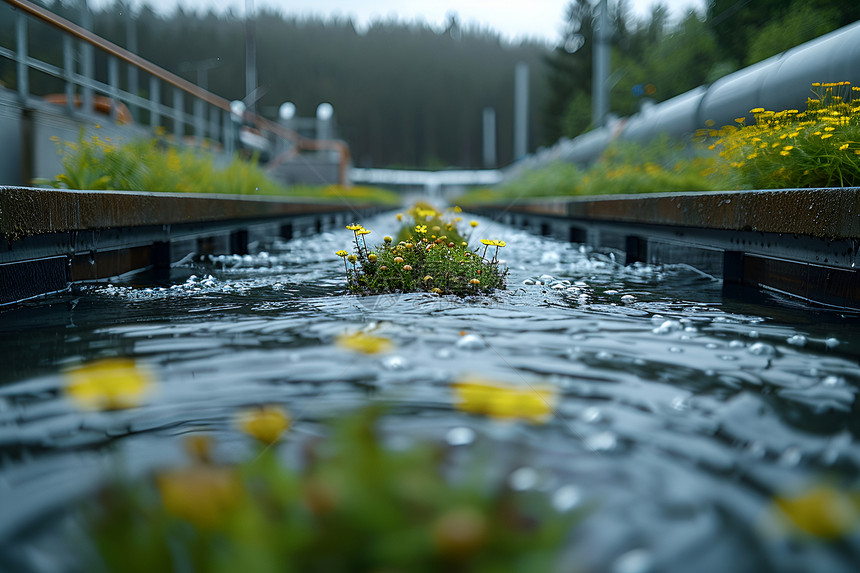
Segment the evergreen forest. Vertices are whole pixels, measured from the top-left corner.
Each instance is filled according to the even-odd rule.
[[[491,29],[462,25],[454,14],[443,28],[424,23],[379,20],[359,31],[349,18],[299,18],[265,10],[258,11],[254,26],[257,48],[258,113],[274,119],[282,102],[293,102],[300,117],[312,117],[319,102],[333,105],[339,136],[349,143],[355,164],[362,167],[482,168],[482,110],[495,108],[498,165],[513,162],[514,71],[519,61],[529,65],[529,150],[554,143],[560,136],[573,137],[591,128],[592,51],[597,0],[571,0],[555,46],[533,40],[511,43]],[[609,0],[612,56],[611,113],[623,116],[635,113],[645,100],[662,101],[859,19],[860,3],[850,0],[709,0],[705,9],[672,21],[665,5],[657,3],[647,18],[633,18],[628,0]],[[119,0],[91,12],[94,32],[123,47],[132,45],[141,56],[228,99],[245,98],[245,20],[232,12],[197,12],[178,9],[167,16]],[[62,61],[60,36],[43,24],[30,23],[29,55],[61,66]],[[51,0],[40,4],[74,22],[82,23],[81,0]],[[0,45],[14,50],[14,11],[6,4],[0,5]],[[33,72],[30,79],[32,93],[45,94],[61,90],[59,80]],[[15,88],[15,62],[0,56],[0,87]],[[96,60],[97,74],[104,76],[105,61]],[[141,82],[141,93],[146,94],[147,82]]]

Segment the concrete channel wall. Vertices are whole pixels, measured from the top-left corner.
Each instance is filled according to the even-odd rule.
[[[253,197],[141,192],[53,190],[0,186],[0,307],[42,295],[64,291],[73,284],[104,280],[137,271],[150,270],[157,276],[167,277],[171,264],[190,255],[225,254],[246,254],[255,241],[279,236],[286,239],[346,224],[381,211],[378,206],[332,204]]]
[[[625,253],[627,263],[685,263],[722,280],[725,291],[734,292],[745,289],[765,289],[797,297],[811,303],[860,310],[860,188],[806,189],[640,195],[553,199],[484,206],[468,210],[533,232],[563,240],[616,249]]]

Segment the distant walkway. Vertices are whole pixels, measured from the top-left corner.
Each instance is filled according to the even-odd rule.
[[[443,188],[448,187],[483,186],[490,186],[499,183],[502,179],[502,172],[498,170],[456,170],[432,171],[357,168],[352,168],[350,172],[349,179],[354,183],[374,185],[396,186],[406,188],[412,188],[421,187],[426,193],[433,195],[440,193]]]

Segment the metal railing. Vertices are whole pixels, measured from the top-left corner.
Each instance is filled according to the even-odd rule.
[[[91,31],[26,0],[2,0],[15,10],[15,50],[0,45],[0,56],[16,62],[16,90],[22,105],[27,106],[43,98],[30,93],[29,71],[34,70],[62,80],[65,94],[57,94],[48,102],[65,104],[70,114],[99,112],[108,114],[113,121],[129,121],[128,108],[148,110],[149,126],[154,130],[172,122],[172,131],[178,142],[190,134],[198,143],[206,139],[220,143],[228,155],[236,151],[241,126],[251,126],[260,132],[274,148],[287,148],[287,157],[292,157],[306,150],[332,149],[338,153],[340,181],[346,185],[350,158],[348,146],[340,140],[316,140],[303,137],[294,131],[256,114],[244,110],[239,118],[231,109],[231,102],[95,34]],[[43,22],[62,32],[62,67],[32,57],[28,51],[28,24],[30,19]],[[148,76],[148,90],[146,98],[136,93],[137,75],[124,90],[120,81],[120,62]],[[95,48],[107,56],[107,79],[103,81],[95,78]],[[172,91],[172,105],[165,105],[162,101],[162,89]],[[80,43],[80,71],[75,67],[75,43]],[[186,112],[186,100],[190,96],[193,113]]]

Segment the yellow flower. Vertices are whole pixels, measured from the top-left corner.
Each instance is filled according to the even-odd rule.
[[[412,266],[408,264],[407,264],[403,266],[403,270],[407,271],[411,271],[412,270]]]
[[[476,227],[480,224],[476,221],[473,220],[469,223],[472,228]]]
[[[368,254],[368,260],[371,262],[376,262],[378,258],[376,254],[375,253],[372,253]]]
[[[829,133],[828,133],[821,135],[821,140],[829,138],[833,136],[833,134]]]
[[[764,108],[760,107],[758,107],[750,110],[750,113],[761,113],[765,111]]]
[[[392,237],[388,236],[385,236],[383,239],[385,243],[390,244],[392,241]]]
[[[509,420],[523,420],[535,423],[545,423],[551,416],[558,397],[557,390],[553,387],[544,385],[528,387],[523,387],[475,378],[468,378],[453,384],[456,400],[455,407],[464,412]]]
[[[418,233],[426,233],[427,231],[427,226],[425,225],[416,225],[415,230]]]
[[[355,232],[358,235],[364,235],[369,234],[372,232],[368,230],[363,228]]]
[[[839,147],[840,152],[841,151],[846,150],[849,146],[849,144],[847,143],[844,144]]]
[[[145,369],[137,366],[133,360],[115,358],[96,361],[65,372],[66,386],[66,393],[81,409],[102,410],[112,410],[136,407],[142,403],[144,395],[152,389],[153,379],[150,373]]]
[[[469,281],[470,283],[471,284],[476,285],[480,284],[480,280],[476,278],[474,278]]]
[[[460,213],[462,212],[462,208],[460,206],[456,206],[456,204],[453,209],[455,213]]]
[[[357,224],[352,224],[354,225],[348,225],[347,224],[346,229],[354,231],[358,231],[362,229],[363,228],[362,226]]]
[[[404,261],[404,259],[403,258],[398,256],[399,257],[395,257],[393,260],[394,263],[403,263]]]
[[[831,132],[829,131],[833,131],[836,129],[833,127],[829,126],[824,128],[824,131]]]
[[[791,145],[787,145],[782,148],[786,151],[789,151],[795,148]]]
[[[370,335],[361,332],[357,332],[352,334],[343,334],[337,338],[336,343],[343,348],[355,352],[366,354],[374,354],[388,352],[393,348],[393,344],[388,338]]]
[[[348,254],[347,260],[352,263],[354,263],[358,260],[357,259],[356,255],[352,254],[350,254],[349,256]]]
[[[775,497],[774,502],[780,514],[792,527],[805,534],[826,539],[835,539],[846,535],[857,529],[860,524],[860,511],[857,500],[848,494],[828,486],[818,485],[801,494],[789,497]]]
[[[244,495],[240,476],[234,468],[205,465],[198,465],[181,469],[162,472],[156,476],[156,484],[160,492],[163,504],[168,513],[188,521],[199,529],[214,530],[228,521],[234,510],[240,506]]]
[[[340,257],[344,257],[348,256],[348,252],[345,250],[340,250],[335,253],[335,254]]]
[[[397,221],[402,221],[403,215],[402,213],[398,213],[396,216]]]
[[[273,444],[280,440],[283,433],[289,428],[291,421],[289,416],[285,409],[277,405],[265,405],[265,406],[250,408],[240,411],[237,418],[238,425],[241,431],[266,445]]]

